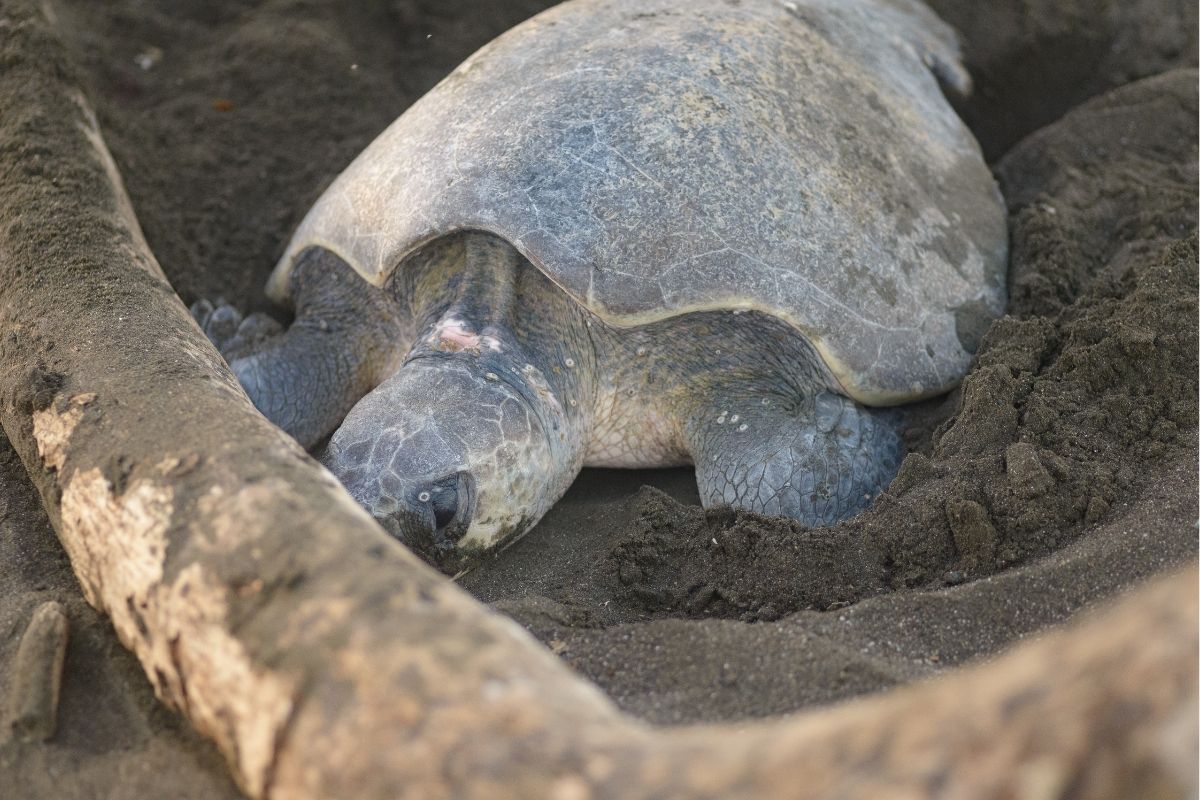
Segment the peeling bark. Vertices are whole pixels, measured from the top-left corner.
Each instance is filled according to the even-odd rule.
[[[2,0],[0,9],[0,421],[37,486],[89,602],[109,614],[122,641],[135,652],[159,695],[219,745],[243,791],[256,798],[356,797],[621,798],[682,797],[1065,797],[1182,796],[1196,787],[1196,571],[1163,580],[1092,621],[1025,645],[1006,657],[938,681],[800,717],[748,726],[653,730],[620,715],[596,689],[575,676],[512,622],[490,612],[385,535],[324,470],[257,413],[165,281],[141,235],[114,167],[43,11],[26,1]]]

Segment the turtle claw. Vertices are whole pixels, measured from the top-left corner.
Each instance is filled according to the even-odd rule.
[[[190,307],[191,315],[204,333],[223,355],[228,356],[227,346],[234,337],[242,320],[240,312],[220,298],[215,303],[203,298]]]
[[[257,312],[244,317],[235,307],[219,298],[215,303],[202,299],[192,304],[190,311],[197,324],[227,361],[247,355],[260,348],[265,341],[281,334],[284,330],[277,321],[265,314]]]
[[[207,336],[224,352],[237,334],[242,321],[242,314],[232,306],[219,301],[217,305],[203,326]]]
[[[203,330],[208,318],[214,312],[214,306],[208,299],[200,299],[192,304],[189,309],[190,313],[193,318],[201,328]]]
[[[245,317],[239,325],[235,339],[235,343],[239,342],[247,348],[255,349],[265,341],[280,335],[284,332],[284,327],[276,320],[263,312],[255,312]]]

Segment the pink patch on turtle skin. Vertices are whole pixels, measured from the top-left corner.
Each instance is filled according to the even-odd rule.
[[[451,318],[439,321],[425,340],[441,351],[457,352],[467,350],[478,353],[484,347],[494,352],[500,352],[502,348],[500,340],[494,336],[486,334],[480,335],[475,333],[461,320]]]
[[[445,319],[437,323],[429,338],[435,343],[438,349],[451,351],[472,350],[479,350],[481,342],[481,337],[470,330],[462,321],[454,319]]]

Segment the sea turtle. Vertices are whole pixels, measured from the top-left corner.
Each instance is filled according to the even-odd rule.
[[[902,453],[894,410],[881,408],[942,393],[960,381],[984,326],[1003,311],[1007,240],[1003,202],[974,139],[942,94],[970,89],[953,32],[916,0],[574,0],[542,13],[481,49],[394,122],[341,174],[303,220],[269,280],[269,294],[295,309],[286,332],[264,317],[201,301],[193,310],[259,409],[308,448],[326,440],[323,462],[385,529],[446,568],[529,529],[561,496],[583,465],[641,467],[694,464],[702,502],[825,525],[863,509],[893,476]]]

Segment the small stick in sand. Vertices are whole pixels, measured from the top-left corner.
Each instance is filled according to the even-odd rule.
[[[27,743],[47,740],[53,736],[57,722],[57,709],[68,636],[68,618],[59,602],[49,601],[39,606],[34,613],[18,647],[13,668],[9,700],[11,730],[14,738]]]

